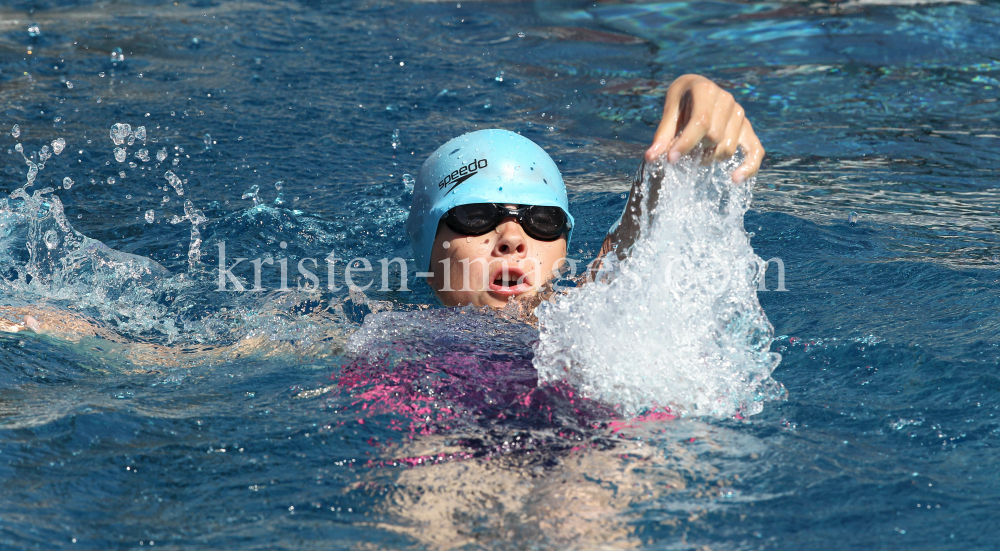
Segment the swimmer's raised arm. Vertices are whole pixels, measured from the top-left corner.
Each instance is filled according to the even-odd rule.
[[[668,162],[674,163],[700,143],[711,154],[705,156],[704,162],[723,161],[735,155],[738,146],[743,150],[744,161],[733,173],[733,181],[739,183],[757,173],[765,152],[742,108],[732,95],[707,78],[697,75],[683,75],[675,80],[668,89],[662,118],[651,146],[647,149],[630,191],[625,213],[641,211],[641,203],[645,201],[647,210],[651,210],[658,200],[658,182],[651,182],[649,196],[644,198],[640,188],[647,165],[666,153]],[[594,273],[607,253],[613,251],[623,260],[639,235],[638,219],[623,215],[609,231],[591,271]]]

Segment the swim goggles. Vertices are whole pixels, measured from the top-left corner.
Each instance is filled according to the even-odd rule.
[[[504,218],[514,217],[528,236],[541,241],[552,241],[558,239],[562,234],[570,229],[566,215],[560,207],[550,206],[518,206],[518,208],[510,208],[505,205],[493,203],[477,203],[457,206],[449,210],[443,218],[448,227],[459,234],[476,236],[486,234],[495,228]]]

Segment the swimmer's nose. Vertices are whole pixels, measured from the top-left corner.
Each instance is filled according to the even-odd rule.
[[[526,255],[527,247],[526,238],[523,230],[514,217],[507,217],[502,220],[496,229],[499,234],[494,251],[499,256],[506,256],[510,255],[522,257]]]

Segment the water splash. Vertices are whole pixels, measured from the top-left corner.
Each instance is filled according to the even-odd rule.
[[[75,308],[91,311],[98,319],[113,320],[124,330],[131,328],[139,332],[153,328],[159,324],[166,309],[152,298],[156,282],[170,275],[166,269],[150,259],[110,249],[102,243],[78,232],[67,220],[62,202],[51,187],[45,187],[30,194],[22,187],[0,201],[0,287],[9,298],[21,297],[35,304],[39,299],[72,302]]]
[[[10,133],[12,137],[17,138],[20,136],[21,131],[19,125],[15,124],[15,126],[14,124]]]
[[[330,346],[339,347],[340,337],[331,341],[322,335],[327,331],[312,321],[298,323],[302,303],[315,304],[315,295],[288,293],[265,295],[253,293],[218,294],[218,279],[201,264],[201,247],[205,239],[225,240],[228,231],[242,234],[248,219],[266,213],[252,210],[252,216],[237,212],[211,227],[207,216],[190,201],[183,201],[184,216],[175,216],[175,223],[191,222],[187,269],[175,274],[150,258],[119,252],[79,232],[71,225],[54,185],[30,192],[27,183],[7,196],[0,196],[0,294],[5,295],[5,303],[33,308],[47,305],[56,310],[71,306],[74,315],[81,315],[125,338],[134,337],[155,342],[232,343],[254,334],[275,345],[282,339],[303,342],[312,338],[309,350],[328,350]],[[336,242],[342,233],[310,219],[300,220],[290,211],[287,225],[269,219],[263,223],[291,236],[314,235],[325,244]],[[14,147],[29,165],[28,178],[33,185],[45,163],[59,149],[54,141],[51,149],[47,146],[29,155],[21,143]],[[123,141],[130,139],[123,125],[113,129],[115,137]],[[156,223],[156,212],[151,209],[142,215],[148,223]],[[62,179],[63,190],[75,185],[68,176]],[[121,358],[130,363],[134,358],[123,348]],[[85,328],[79,338],[92,334]],[[48,314],[42,313],[39,317],[44,323]],[[224,308],[217,309],[221,297]],[[213,228],[206,238],[206,227]],[[330,296],[330,305],[338,300]]]
[[[659,196],[652,213],[644,203],[634,214],[641,233],[624,261],[606,263],[599,279],[540,305],[536,311],[541,328],[534,361],[541,381],[567,381],[587,396],[618,406],[624,414],[634,415],[650,407],[667,406],[677,413],[724,418],[761,412],[763,400],[780,395],[783,387],[769,377],[781,357],[769,351],[774,332],[757,300],[756,290],[763,264],[750,245],[742,220],[751,200],[752,180],[734,186],[730,178],[737,161],[701,167],[695,160],[672,165],[658,165],[646,171],[641,186],[643,197]],[[662,178],[662,185],[657,192],[654,185]]]
[[[205,223],[209,220],[200,209],[196,208],[189,199],[184,202],[184,211],[185,215],[183,217],[175,216],[170,220],[170,224],[177,224],[185,220],[189,221],[192,225],[190,237],[190,242],[188,255],[189,263],[189,270],[194,271],[200,267],[200,246],[203,243],[199,226]],[[153,211],[147,212],[147,222],[152,222],[150,213]]]
[[[65,148],[66,144],[65,140],[62,138],[58,138],[52,142],[52,149],[55,155],[60,155]]]

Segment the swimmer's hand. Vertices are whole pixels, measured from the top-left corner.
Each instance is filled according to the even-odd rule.
[[[25,330],[26,329],[25,325],[18,324],[4,319],[0,319],[0,332],[13,333],[17,333]]]
[[[25,332],[34,332],[40,334],[44,332],[42,325],[36,318],[31,315],[24,315],[24,319],[23,323],[17,323],[6,319],[0,318],[0,332],[12,333]]]
[[[738,146],[742,147],[746,159],[733,173],[733,181],[739,183],[756,174],[762,162],[765,152],[740,104],[735,101],[732,95],[707,78],[689,73],[678,78],[668,88],[663,115],[652,144],[645,153],[645,162],[650,163],[665,153],[669,162],[674,163],[700,143],[712,154],[705,157],[706,162],[727,160],[735,154]]]

